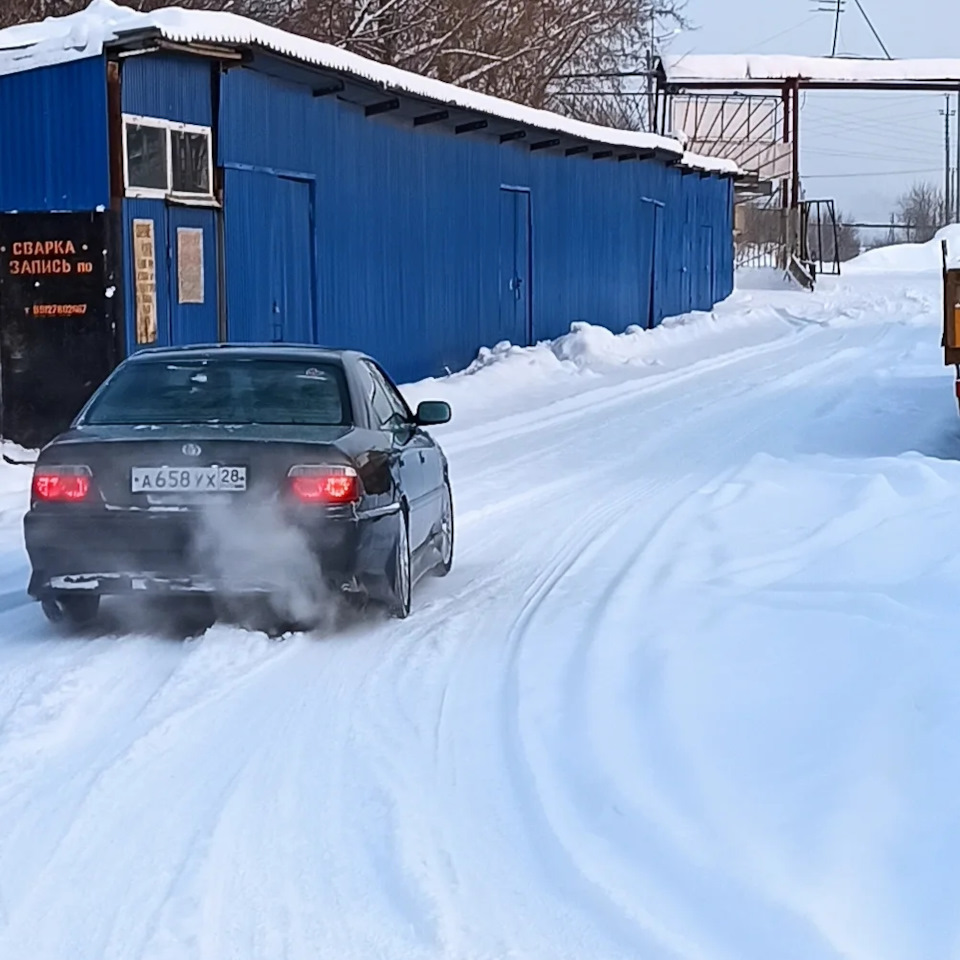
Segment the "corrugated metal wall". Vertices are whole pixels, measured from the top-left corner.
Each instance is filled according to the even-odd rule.
[[[124,287],[127,344],[131,350],[136,348],[135,325],[135,294],[132,258],[132,223],[134,219],[151,219],[154,223],[158,327],[156,345],[216,342],[219,331],[217,225],[218,212],[211,208],[176,205],[161,199],[126,198],[123,205]],[[121,66],[121,102],[123,113],[207,126],[213,125],[213,63],[205,59],[172,55],[145,55],[124,59]],[[177,231],[181,228],[203,230],[204,303],[180,303],[177,282]]]
[[[316,339],[325,344],[364,349],[382,358],[397,378],[408,379],[463,367],[480,346],[505,338],[524,341],[559,336],[579,319],[618,330],[696,308],[708,309],[732,289],[732,183],[651,162],[569,158],[474,134],[455,136],[432,126],[416,131],[387,117],[371,118],[333,98],[314,98],[310,89],[240,67],[220,77],[218,163],[225,168],[224,251],[227,335],[241,340]],[[103,58],[89,59],[0,78],[0,103],[18,108],[0,110],[0,210],[87,210],[109,205],[109,159],[106,72]],[[129,344],[135,342],[130,224],[134,218],[152,218],[157,242],[159,343],[208,341],[218,336],[218,213],[213,209],[179,208],[160,200],[124,200],[125,309]],[[216,69],[209,60],[167,54],[133,57],[122,61],[122,109],[127,113],[214,126]],[[176,229],[186,223],[203,229],[207,299],[203,305],[179,305],[176,295]]]
[[[456,136],[430,128],[416,131],[383,118],[370,118],[333,98],[314,98],[308,88],[283,82],[249,69],[233,69],[222,78],[218,153],[228,172],[225,209],[228,320],[238,310],[236,333],[246,339],[277,339],[272,315],[259,320],[247,309],[251,285],[268,286],[251,275],[270,269],[261,238],[276,202],[277,177],[313,183],[313,242],[294,245],[284,256],[314,260],[296,268],[316,279],[315,314],[300,323],[316,325],[318,339],[327,345],[366,350],[379,357],[403,381],[465,366],[481,345],[494,343],[507,330],[517,331],[516,315],[504,313],[510,294],[504,269],[503,187],[529,197],[529,274],[530,332],[534,340],[558,336],[580,319],[619,331],[693,309],[708,309],[732,288],[731,186],[728,180],[685,172],[650,161],[618,161],[550,155],[475,135]]]
[[[691,309],[708,309],[732,289],[732,182],[646,161],[591,160],[588,156],[565,157],[475,134],[456,136],[432,126],[418,131],[385,117],[371,118],[332,97],[315,98],[308,87],[285,82],[248,68],[233,68],[219,78],[219,116],[215,67],[209,60],[167,54],[132,57],[121,62],[123,112],[213,126],[218,115],[217,162],[225,168],[224,250],[227,333],[240,340],[315,339],[328,345],[364,349],[380,357],[398,378],[411,379],[467,365],[482,344],[559,336],[580,319],[619,331],[631,324],[646,325]],[[0,211],[87,210],[109,205],[109,159],[106,72],[102,57],[0,77],[0,109]],[[160,200],[124,201],[125,312],[132,345],[134,317],[130,223],[145,216],[156,223],[160,343],[208,341],[218,336],[218,211],[178,207]],[[175,235],[180,225],[203,228],[207,299],[203,305],[179,305],[175,293]]]
[[[0,77],[0,212],[87,211],[109,206],[109,157],[106,76],[104,58],[94,57],[73,62]]]
[[[212,62],[202,58],[169,55],[157,56],[148,55],[128,58],[122,62],[122,100],[124,112],[207,126],[212,125]]]

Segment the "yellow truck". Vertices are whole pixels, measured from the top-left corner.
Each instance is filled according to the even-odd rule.
[[[945,364],[954,366],[956,373],[956,384],[955,389],[958,402],[960,404],[960,265],[951,266],[948,256],[947,243],[942,241],[943,261],[943,283],[944,327],[942,340]]]

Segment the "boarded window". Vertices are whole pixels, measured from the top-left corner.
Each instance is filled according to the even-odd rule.
[[[154,224],[153,219],[133,219],[132,224],[135,290],[136,342],[141,345],[155,343],[157,339],[156,255],[155,247]]]
[[[128,187],[164,191],[168,190],[167,131],[164,127],[130,123],[126,127],[127,183]]]
[[[177,227],[177,253],[178,299],[180,303],[193,304],[202,304],[204,300],[203,245],[203,230],[199,228]]]

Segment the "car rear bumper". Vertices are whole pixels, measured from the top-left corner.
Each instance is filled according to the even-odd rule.
[[[32,568],[28,593],[37,600],[64,592],[107,594],[144,593],[246,595],[273,591],[289,557],[259,554],[255,537],[247,549],[248,557],[240,566],[208,549],[201,549],[199,517],[188,511],[122,511],[71,516],[64,511],[31,510],[24,518],[25,541]],[[305,545],[320,577],[334,590],[365,592],[378,597],[386,590],[387,572],[397,532],[399,508],[361,513],[340,511],[289,518],[288,526],[297,532],[296,548]]]

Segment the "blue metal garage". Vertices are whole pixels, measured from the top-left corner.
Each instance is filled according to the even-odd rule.
[[[30,234],[30,214],[55,212],[103,216],[108,298],[90,309],[114,327],[116,356],[147,345],[223,341],[307,341],[371,351],[402,381],[464,367],[480,347],[506,339],[521,345],[563,334],[573,321],[588,321],[618,331],[632,324],[654,326],[665,316],[710,307],[732,289],[732,169],[724,163],[685,155],[678,142],[653,135],[596,127],[431,81],[233,16],[169,10],[140,14],[101,2],[83,14],[0,34],[0,47],[19,47],[0,52],[0,212],[21,238]],[[0,304],[12,246],[0,242]],[[83,25],[82,45],[69,45]]]

